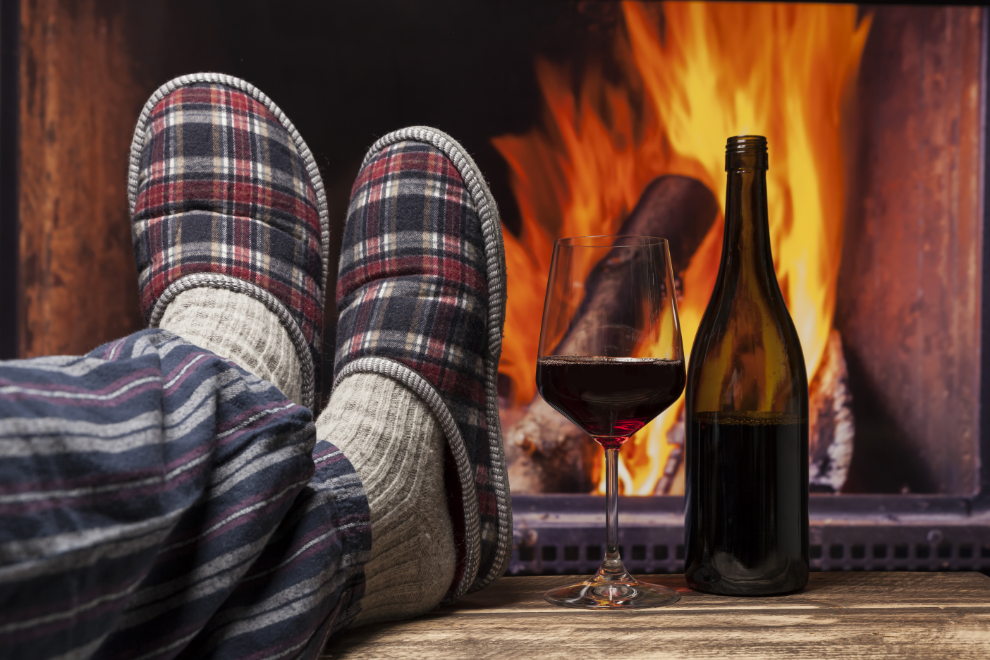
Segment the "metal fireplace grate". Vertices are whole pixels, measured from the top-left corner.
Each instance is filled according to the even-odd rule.
[[[990,571],[990,521],[986,514],[972,516],[963,510],[912,512],[907,504],[901,512],[882,511],[878,514],[857,514],[849,509],[876,507],[870,498],[850,498],[845,502],[827,501],[818,506],[813,497],[809,552],[812,571]],[[514,547],[509,573],[514,575],[551,574],[591,574],[597,569],[604,555],[604,501],[600,498],[585,496],[531,496],[514,498]],[[684,568],[683,526],[680,498],[624,498],[620,506],[620,548],[625,565],[634,573],[681,573]],[[834,508],[843,505],[832,517],[821,516],[822,509]]]

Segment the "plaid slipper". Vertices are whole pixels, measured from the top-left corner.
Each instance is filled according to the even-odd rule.
[[[329,230],[325,191],[313,156],[288,118],[269,98],[245,81],[222,74],[204,73],[179,77],[163,85],[151,96],[140,115],[131,146],[128,191],[142,308],[150,328],[158,325],[168,304],[182,291],[200,287],[223,288],[245,293],[260,301],[279,318],[289,334],[303,367],[303,399],[311,408],[315,406],[317,373],[320,363]]]
[[[449,452],[446,488],[458,546],[458,565],[447,601],[483,587],[503,573],[510,557],[512,533],[511,506],[498,412],[496,383],[505,305],[505,264],[500,223],[494,200],[476,165],[456,141],[439,131],[421,126],[393,132],[374,143],[366,156],[352,191],[339,268],[337,290],[339,315],[335,360],[335,384],[354,372],[375,372],[393,377],[415,390],[430,406],[445,431]]]

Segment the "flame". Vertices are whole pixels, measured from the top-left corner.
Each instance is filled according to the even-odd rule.
[[[770,232],[777,278],[801,340],[810,377],[818,370],[832,326],[842,235],[845,183],[843,173],[841,115],[844,99],[854,81],[870,24],[870,16],[859,22],[855,5],[833,5],[665,2],[661,7],[634,2],[622,3],[625,31],[614,47],[621,75],[610,80],[596,67],[584,72],[579,93],[574,94],[568,69],[537,59],[536,72],[545,102],[543,125],[523,135],[500,136],[492,141],[508,163],[523,225],[517,237],[503,229],[507,263],[508,304],[500,372],[513,379],[516,405],[524,405],[533,399],[539,327],[553,241],[557,237],[616,233],[648,183],[662,174],[685,174],[706,183],[725,207],[724,146],[727,135],[758,134],[768,137],[771,168],[767,176]],[[626,444],[621,453],[621,489],[628,494],[653,494],[672,444],[666,439],[683,407],[683,398]],[[689,351],[717,275],[723,228],[719,218],[684,272],[679,310],[685,349]]]

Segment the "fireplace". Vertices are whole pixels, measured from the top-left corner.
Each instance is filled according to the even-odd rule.
[[[716,144],[722,133],[754,132],[767,135],[771,144],[770,219],[776,271],[802,341],[810,381],[812,566],[821,570],[937,570],[990,566],[990,532],[969,515],[980,509],[979,424],[982,260],[985,67],[985,25],[978,9],[956,24],[942,10],[829,6],[624,5],[611,77],[591,65],[573,82],[573,71],[544,62],[537,63],[547,111],[539,128],[495,141],[512,165],[513,182],[524,223],[507,248],[510,264],[529,266],[527,285],[510,280],[507,338],[519,336],[540,316],[540,277],[550,260],[547,244],[560,234],[618,233],[646,202],[650,182],[669,174],[692,176],[719,194],[725,181]],[[509,345],[502,383],[502,412],[518,521],[513,571],[592,572],[603,550],[592,515],[601,504],[583,493],[603,493],[600,451],[533,393],[529,346]],[[620,489],[631,495],[622,504],[624,557],[634,571],[680,571],[682,562],[683,408],[676,405],[624,447]],[[681,256],[679,299],[686,349],[690,345],[717,271],[722,217],[683,204],[681,225],[661,227],[689,253]],[[697,150],[708,126],[718,126],[708,146]],[[774,140],[782,151],[774,184]]]
[[[20,90],[0,79],[0,140],[19,124],[20,163],[0,159],[1,236],[18,235],[18,296],[1,297],[0,349],[23,356],[82,351],[140,327],[123,189],[130,132],[144,99],[164,80],[194,70],[220,70],[252,81],[279,103],[309,142],[325,178],[335,241],[339,241],[350,188],[365,149],[380,135],[407,124],[433,124],[460,139],[487,175],[502,213],[509,263],[509,306],[500,385],[502,420],[514,494],[515,540],[511,572],[591,572],[603,553],[600,457],[591,443],[546,409],[533,387],[535,351],[552,240],[558,236],[618,232],[649,194],[666,195],[651,226],[674,241],[685,348],[689,348],[717,270],[722,221],[722,150],[726,136],[743,131],[765,133],[770,141],[771,229],[778,276],[800,334],[812,381],[812,566],[822,570],[990,568],[990,435],[979,413],[990,392],[981,376],[986,366],[984,207],[987,13],[978,7],[578,2],[556,3],[466,3],[449,0],[321,3],[245,0],[232,7],[181,0],[143,2],[37,0],[20,4],[20,47],[11,48],[11,4],[1,16],[2,72],[20,69]],[[621,543],[628,566],[635,571],[672,572],[682,569],[683,423],[679,403],[623,450]],[[685,176],[710,194],[715,206],[686,203],[661,184],[665,175]],[[333,346],[335,309],[328,303],[325,342]],[[18,194],[19,227],[9,200]],[[85,291],[87,307],[73,304]]]

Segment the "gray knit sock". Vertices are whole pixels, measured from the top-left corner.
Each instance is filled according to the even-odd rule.
[[[365,568],[367,587],[356,625],[405,618],[427,612],[439,605],[454,577],[456,554],[452,523],[447,508],[443,480],[445,436],[428,407],[417,395],[400,383],[379,374],[357,373],[346,378],[336,386],[327,408],[317,420],[317,436],[339,447],[353,465],[364,486],[370,505],[372,537],[371,557]]]
[[[245,294],[229,290],[203,287],[182,292],[168,305],[158,326],[175,333],[187,341],[233,361],[246,370],[278,387],[287,398],[300,405],[306,405],[302,400],[302,382],[301,363],[288,333],[280,323],[278,317],[257,300]]]

